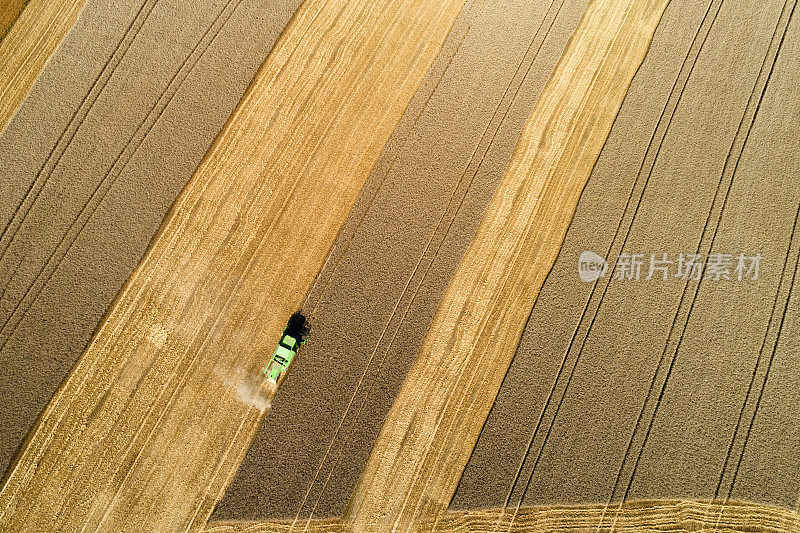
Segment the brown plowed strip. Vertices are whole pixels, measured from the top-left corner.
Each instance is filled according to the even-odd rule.
[[[619,109],[628,86],[644,56],[667,1],[661,0],[616,2],[601,0],[591,3],[527,123],[506,174],[489,205],[479,229],[444,296],[421,349],[389,414],[343,519],[357,531],[419,530],[420,524],[434,523],[447,507],[516,348],[527,317],[546,274],[555,259],[580,194]]]
[[[0,529],[14,531],[36,530],[46,523],[49,530],[112,530],[169,531],[202,528],[238,466],[272,397],[260,381],[260,373],[289,314],[299,306],[375,161],[442,44],[461,7],[463,1],[427,2],[394,0],[378,4],[364,0],[310,0],[301,7],[257,75],[254,83],[177,201],[150,249],[116,300],[78,364],[47,407],[0,494]]]
[[[24,2],[13,1],[4,7],[4,13],[0,17],[0,134],[28,92],[34,81],[58,45],[73,25],[86,0],[30,0],[22,9]]]
[[[766,533],[777,533],[797,531],[800,526],[800,515],[792,510],[755,504],[731,502],[723,504],[713,502],[685,500],[667,501],[632,501],[624,504],[615,524],[602,523],[605,505],[565,506],[542,506],[521,508],[515,520],[511,521],[511,513],[500,509],[449,512],[443,515],[436,526],[435,531],[444,533],[477,532],[507,533],[562,532],[593,531],[597,533],[614,531],[687,532],[709,532],[758,531]],[[232,521],[215,523],[206,528],[207,533],[281,533],[291,531],[291,522],[260,522]],[[331,520],[312,520],[306,531],[315,533],[344,531],[343,527]]]

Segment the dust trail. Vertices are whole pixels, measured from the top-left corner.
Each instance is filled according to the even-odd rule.
[[[258,410],[263,413],[271,407],[271,400],[276,391],[276,387],[264,380],[260,373],[254,373],[241,367],[236,367],[226,373],[220,368],[215,368],[215,373],[220,377],[222,382],[228,387],[233,389],[237,400]]]

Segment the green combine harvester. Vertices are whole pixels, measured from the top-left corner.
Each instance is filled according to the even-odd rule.
[[[264,371],[267,381],[276,387],[285,375],[301,346],[305,344],[309,329],[308,323],[306,317],[299,312],[295,312],[290,318],[277,347],[269,363]]]

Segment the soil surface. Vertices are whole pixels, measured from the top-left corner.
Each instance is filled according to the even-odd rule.
[[[525,122],[586,7],[586,1],[538,2],[497,0],[467,2],[441,53],[386,149],[339,239],[304,309],[312,316],[312,333],[287,379],[279,391],[246,458],[212,519],[307,518],[341,515],[369,455],[383,421],[422,342],[445,289],[474,234],[493,193],[505,171]]]
[[[800,65],[800,24],[794,1],[671,0],[580,199],[559,255],[535,303],[515,356],[450,506],[454,511],[519,506],[616,503],[624,500],[729,498],[796,509],[800,486],[800,375],[800,296],[794,283],[800,249],[797,220],[800,207],[800,103],[796,96]],[[210,147],[301,1],[88,0],[75,26],[52,57],[0,139],[0,396],[0,473],[8,467],[38,417],[81,354],[113,300],[143,256],[170,207]],[[212,517],[216,521],[341,517],[384,421],[431,324],[442,297],[506,169],[524,125],[586,7],[588,0],[468,0],[439,54],[382,153],[302,308],[311,317],[312,333],[275,398],[246,457]],[[710,254],[731,254],[727,280],[678,278],[678,257],[698,253],[706,263]],[[594,283],[578,276],[579,256],[590,249],[609,262],[609,270]],[[614,279],[616,262],[641,253],[640,279]],[[739,253],[762,258],[757,279],[735,273]],[[647,280],[652,255],[669,259],[667,280],[657,271]]]
[[[377,4],[369,0],[309,0],[301,6],[269,54],[240,103],[172,207],[157,236],[115,300],[80,359],[43,412],[0,494],[0,528],[26,532],[45,522],[54,529],[193,530],[204,526],[247,452],[274,393],[261,373],[290,314],[300,307],[385,146],[438,55],[465,1],[407,3],[397,0]],[[226,3],[189,55],[210,43],[238,4]],[[141,122],[147,133],[157,121],[147,114]],[[169,48],[173,43],[160,41],[149,46]],[[198,25],[190,20],[185,31],[193,33]],[[168,84],[188,74],[179,70]],[[127,143],[118,162],[128,156]],[[163,25],[175,22],[166,16]]]
[[[797,288],[793,285],[799,246],[797,234],[800,106],[796,97],[800,46],[800,23],[797,11],[787,26],[794,2],[717,2],[677,0],[670,3],[583,194],[558,259],[537,300],[516,355],[452,503],[458,509],[541,504],[570,504],[658,498],[730,498],[795,508],[800,487],[799,427],[789,421],[800,418],[798,382]],[[709,254],[732,254],[728,279],[685,280],[677,276],[678,263],[672,263],[667,281],[659,269],[648,282],[650,254],[676,262],[680,255],[699,253],[710,264]],[[577,261],[584,250],[592,250],[610,262],[608,274],[593,284],[580,281]],[[611,272],[621,254],[642,254],[641,279],[615,279]],[[736,278],[737,255],[762,256],[758,280]]]
[[[89,1],[71,32],[52,57],[0,139],[0,221],[4,230],[0,239],[0,368],[0,471],[5,471],[35,420],[81,354],[107,308],[142,257],[167,212],[234,109],[301,0],[216,2],[132,0]]]

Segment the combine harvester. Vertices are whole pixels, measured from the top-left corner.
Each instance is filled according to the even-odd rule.
[[[267,382],[277,387],[284,377],[301,346],[305,344],[309,330],[309,326],[306,317],[298,311],[291,316],[279,342],[278,346],[264,372]]]

